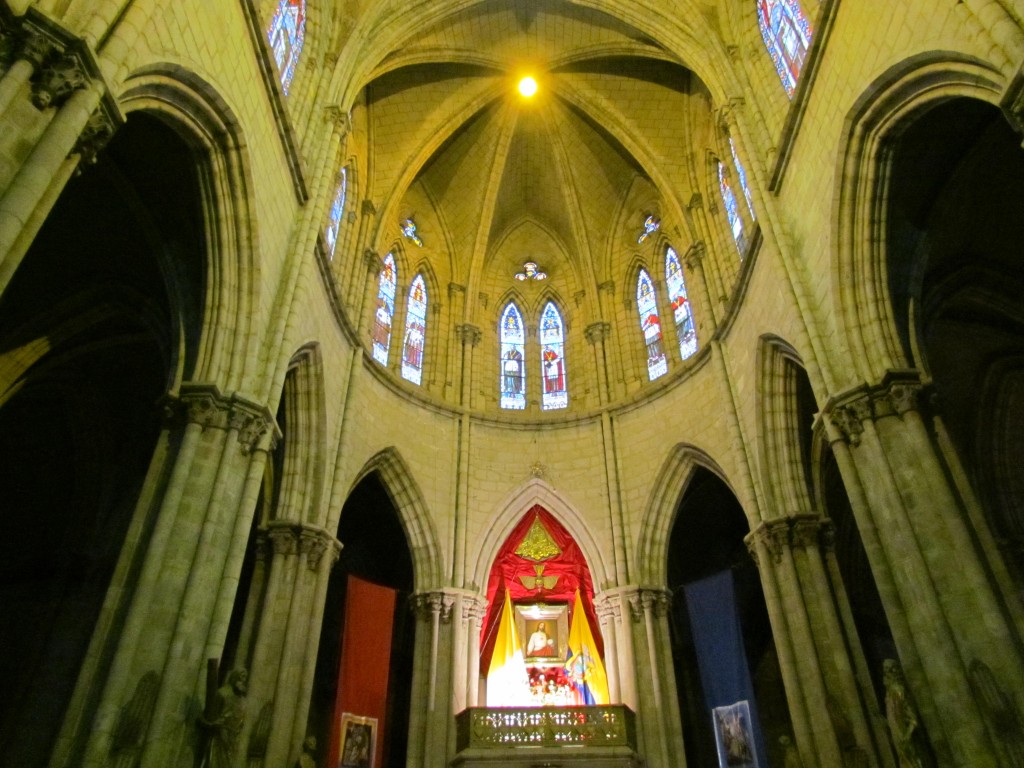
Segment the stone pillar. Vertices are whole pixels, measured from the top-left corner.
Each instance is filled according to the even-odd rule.
[[[221,609],[223,593],[236,589],[242,560],[238,555],[237,530],[250,528],[253,509],[247,502],[254,498],[251,486],[261,475],[267,452],[279,433],[267,408],[233,395],[222,395],[213,385],[183,385],[180,395],[167,403],[172,422],[160,443],[177,447],[166,454],[167,471],[151,473],[151,477],[166,477],[160,489],[143,497],[150,507],[137,512],[152,521],[146,538],[122,553],[140,564],[133,592],[122,605],[110,608],[124,614],[123,627],[112,651],[110,670],[100,693],[85,752],[84,766],[105,766],[122,708],[129,700],[134,684],[142,675],[155,672],[160,680],[142,747],[142,765],[177,765],[192,761],[189,746],[195,738],[195,718],[202,706],[196,695],[205,688],[206,657],[211,648],[222,649],[226,628]]]
[[[610,388],[608,374],[608,363],[605,351],[605,341],[609,336],[611,328],[610,324],[602,321],[593,323],[587,326],[584,332],[587,342],[593,347],[594,355],[594,365],[598,384],[599,400],[600,405],[606,405],[609,401]]]
[[[886,742],[877,740],[861,702],[875,699],[871,688],[859,692],[848,648],[860,646],[856,636],[843,633],[833,596],[843,585],[830,583],[823,566],[822,533],[831,527],[829,521],[812,513],[765,521],[747,536],[746,542],[760,570],[798,749],[805,765],[824,764],[870,766],[891,765],[891,756]]]
[[[665,645],[667,634],[667,619],[670,593],[661,589],[639,588],[628,595],[630,611],[637,650],[636,659],[639,722],[642,726],[644,749],[644,756],[650,768],[668,768],[677,764],[676,756],[685,754],[682,738],[682,726],[679,717],[671,649]]]
[[[1019,632],[1001,605],[965,513],[944,470],[921,413],[919,375],[914,371],[890,371],[878,385],[862,386],[831,398],[822,411],[823,419],[849,495],[854,514],[890,623],[908,684],[925,723],[940,763],[991,767],[1000,763],[995,746],[1004,736],[984,701],[974,698],[968,671],[976,662],[989,666],[1000,680],[1024,680]],[[1024,704],[1017,691],[1017,708]]]
[[[19,31],[8,31],[6,35],[22,38],[21,50],[0,82],[0,130],[24,131],[10,122],[9,115],[17,98],[26,91],[25,84],[31,82],[30,100],[45,127],[37,140],[29,139],[32,147],[0,196],[0,295],[4,291],[65,184],[80,162],[89,162],[124,121],[115,100],[108,92],[95,56],[86,44],[33,10],[22,20]]]
[[[618,653],[618,632],[617,621],[621,614],[621,608],[618,602],[614,603],[606,596],[602,594],[595,596],[594,605],[597,615],[604,646],[604,663],[609,689],[609,703],[617,703],[621,702],[620,695]]]
[[[450,702],[453,664],[452,652],[454,645],[451,619],[457,595],[443,591],[433,591],[415,594],[412,605],[417,617],[415,638],[416,648],[414,664],[412,706],[407,764],[433,768],[444,768],[453,755],[449,744],[454,745],[454,732],[449,738],[449,731],[454,729],[454,720]]]
[[[456,325],[456,334],[461,346],[461,364],[459,368],[460,389],[459,402],[465,408],[472,409],[474,404],[473,379],[475,351],[482,337],[481,329],[477,326],[467,323]],[[495,379],[499,375],[495,367]]]
[[[482,624],[486,615],[487,605],[485,596],[476,596],[475,599],[463,599],[463,621],[467,638],[467,646],[466,655],[467,665],[466,669],[467,683],[466,707],[479,707],[480,677],[480,660],[481,646],[480,641]]]
[[[693,305],[701,310],[699,318],[694,310],[694,320],[696,328],[702,331],[697,337],[711,338],[717,329],[717,321],[714,302],[709,291],[707,277],[704,270],[703,261],[706,254],[706,249],[703,241],[697,241],[692,244],[683,256],[682,262],[692,279],[688,284],[688,290],[696,293],[698,300]]]
[[[265,765],[291,764],[299,755],[305,731],[327,586],[331,569],[341,550],[341,545],[330,532],[320,527],[289,520],[274,520],[261,533],[261,545],[266,548],[269,561],[269,576],[258,613],[260,619],[249,662],[248,716],[241,735],[239,750],[254,758],[262,755]],[[260,716],[268,719],[264,724],[257,721]]]
[[[374,250],[366,249],[363,253],[363,262],[365,269],[364,278],[361,282],[363,289],[361,298],[357,296],[352,298],[352,305],[358,308],[359,313],[354,324],[358,329],[358,337],[363,344],[368,343],[369,326],[373,314],[370,309],[376,299],[378,289],[377,285],[383,266],[383,260]],[[360,280],[353,280],[353,284],[358,287]]]

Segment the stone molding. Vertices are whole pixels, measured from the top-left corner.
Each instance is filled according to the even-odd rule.
[[[258,549],[276,555],[305,554],[307,567],[312,571],[316,571],[324,555],[330,553],[332,567],[337,561],[344,545],[325,528],[305,523],[285,520],[272,520],[259,532],[259,538],[262,544]]]
[[[95,85],[103,95],[99,106],[90,117],[86,126],[71,152],[79,154],[83,163],[90,163],[126,120],[104,80],[95,54],[85,42],[36,9],[31,7],[22,17],[16,18],[6,13],[0,20],[0,72],[6,71],[16,60],[24,60],[32,64],[31,100],[36,109],[60,108],[75,91]]]
[[[327,124],[335,128],[340,137],[343,137],[349,133],[352,127],[350,115],[339,105],[330,105],[324,108],[324,119]],[[314,57],[309,57],[310,63],[315,61]]]
[[[822,410],[822,416],[838,437],[853,446],[859,445],[866,421],[873,421],[890,416],[901,417],[908,412],[920,410],[922,386],[919,373],[914,370],[889,370],[881,383],[874,386],[863,385],[831,398]]]
[[[165,403],[165,411],[170,424],[195,423],[206,429],[211,428],[236,431],[243,454],[247,455],[257,449],[272,450],[281,434],[269,409],[237,394],[225,395],[215,385],[185,384],[177,396],[168,396]]]
[[[482,624],[487,612],[487,602],[485,597],[481,596],[472,596],[464,595],[461,607],[461,619],[464,624],[474,620]]]
[[[468,345],[474,347],[478,345],[482,337],[482,330],[477,326],[472,324],[464,323],[456,326],[456,333],[459,340],[463,345]]]
[[[764,521],[746,536],[744,540],[749,552],[755,563],[760,567],[763,564],[759,561],[757,543],[763,543],[773,562],[777,564],[781,562],[785,549],[818,549],[830,550],[834,545],[834,525],[829,518],[815,514],[802,514]]]
[[[611,324],[603,321],[597,321],[585,327],[584,334],[587,342],[593,345],[603,342],[610,336],[611,330]]]
[[[430,620],[435,614],[439,616],[441,622],[446,624],[451,622],[455,596],[445,591],[432,591],[413,594],[412,609],[419,620]]]
[[[382,257],[373,250],[368,248],[363,251],[363,259],[369,273],[373,275],[379,273],[383,268],[384,263]]]
[[[671,593],[665,589],[647,588],[640,588],[628,596],[631,616],[634,622],[640,623],[648,612],[652,612],[657,617],[663,617],[667,614],[671,601]]]
[[[699,240],[692,243],[684,255],[682,260],[685,267],[690,271],[694,271],[700,267],[706,254],[706,248],[703,240]]]

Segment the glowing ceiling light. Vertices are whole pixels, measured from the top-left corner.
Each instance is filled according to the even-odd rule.
[[[528,76],[521,79],[518,85],[518,89],[521,95],[527,98],[534,96],[538,89],[537,81],[533,78]]]

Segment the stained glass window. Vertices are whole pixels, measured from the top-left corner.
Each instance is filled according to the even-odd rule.
[[[342,168],[340,174],[340,179],[330,211],[326,234],[328,253],[333,258],[335,252],[345,206],[347,170]]]
[[[812,29],[800,5],[799,0],[757,0],[759,24],[766,48],[771,56],[789,98],[793,96],[812,38]]]
[[[729,136],[729,144],[734,165],[741,188],[743,192],[750,215],[752,220],[756,220],[752,199],[746,176],[745,170],[740,160],[733,141]]]
[[[272,17],[270,26],[267,33],[284,93],[288,93],[304,41],[305,15],[306,7],[305,0],[280,0]]]
[[[649,380],[653,380],[668,372],[667,360],[664,350],[660,321],[658,315],[656,295],[653,283],[646,270],[641,269],[637,281],[637,304],[641,329],[643,333],[647,355],[647,364]]]
[[[386,366],[388,362],[389,349],[395,305],[395,299],[397,283],[397,272],[393,254],[389,253],[384,257],[384,266],[380,274],[374,321],[372,331],[372,353],[375,360]]]
[[[680,356],[684,360],[693,355],[698,349],[698,345],[692,309],[688,299],[683,272],[679,259],[673,248],[669,247],[666,250],[666,284],[671,304],[676,331],[679,342]]]
[[[745,252],[746,243],[742,220],[740,216],[735,195],[732,189],[728,174],[723,163],[718,162],[718,174],[721,192],[731,233],[741,255]]]
[[[500,408],[521,410],[526,408],[524,355],[525,347],[525,335],[523,319],[516,306],[510,303],[503,312],[500,323],[499,335],[500,339]]]
[[[539,339],[541,347],[542,394],[541,406],[543,410],[566,408],[568,404],[564,355],[564,338],[562,317],[553,303],[549,301],[544,308],[540,320]]]
[[[422,275],[417,275],[413,281],[408,296],[405,335],[403,344],[402,367],[401,373],[404,378],[416,384],[421,384],[422,376],[422,366],[426,327],[427,294],[424,280]]]

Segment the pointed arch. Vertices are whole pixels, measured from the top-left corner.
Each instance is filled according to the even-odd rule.
[[[350,493],[367,475],[376,472],[397,511],[407,538],[414,569],[415,591],[422,592],[440,587],[444,581],[444,558],[436,531],[421,490],[404,459],[396,448],[390,446],[371,457],[356,476],[350,488]]]
[[[811,424],[800,424],[802,399],[807,396],[800,386],[803,361],[793,347],[776,335],[763,335],[758,345],[758,403],[760,464],[763,469],[763,482],[768,491],[771,511],[777,516],[808,512],[814,508],[809,483],[811,475],[810,463],[811,459],[810,441],[802,439],[810,434]]]
[[[577,509],[542,478],[534,477],[511,492],[497,507],[499,511],[493,516],[491,525],[476,543],[470,542],[468,551],[477,551],[477,560],[467,572],[474,586],[483,589],[486,585],[491,566],[500,548],[525,513],[536,505],[540,505],[553,514],[576,541],[585,557],[595,586],[609,584],[612,577],[602,549],[590,532],[590,526]]]
[[[565,327],[561,312],[553,301],[548,301],[541,312],[538,330],[540,349],[541,378],[542,388],[541,404],[542,410],[562,409],[568,406],[567,377],[565,358]]]
[[[667,563],[669,540],[678,507],[695,473],[702,467],[716,476],[737,496],[722,467],[708,454],[692,444],[680,443],[673,447],[663,463],[655,481],[641,523],[636,552],[640,583],[657,587],[667,586]]]
[[[523,410],[526,406],[526,379],[525,362],[526,329],[523,315],[515,301],[511,300],[505,305],[498,324],[500,373],[499,377],[500,407],[504,409]]]
[[[646,350],[647,371],[649,380],[653,381],[668,372],[667,357],[664,350],[664,344],[655,286],[650,274],[645,267],[640,267],[634,284],[639,323]]]
[[[887,199],[892,154],[891,141],[929,109],[956,97],[972,98],[997,106],[1006,86],[1005,78],[986,61],[940,50],[915,56],[895,65],[870,84],[848,113],[838,151],[836,177],[842,181],[834,200],[835,206],[833,240],[837,245],[836,260],[831,271],[832,288],[839,304],[836,313],[850,350],[844,357],[852,362],[847,380],[878,381],[888,369],[907,367],[889,300],[885,218],[876,215],[879,206]]]

